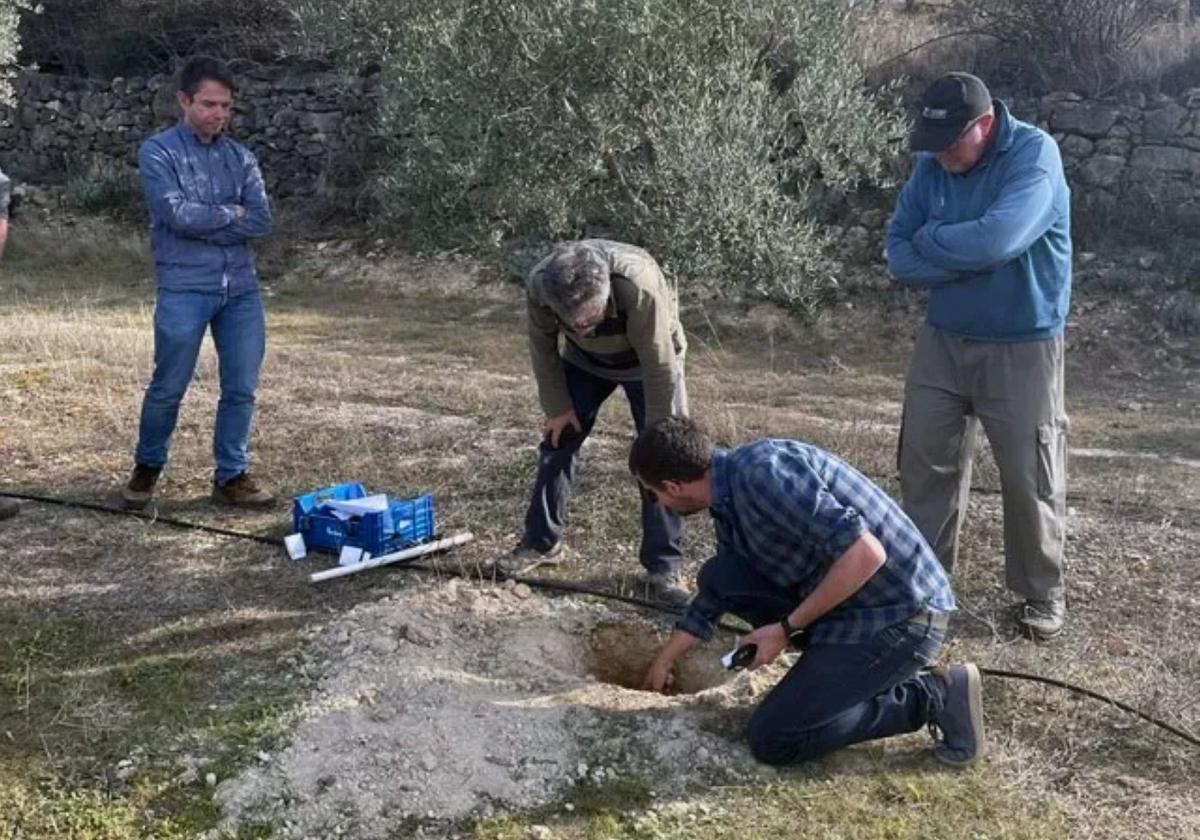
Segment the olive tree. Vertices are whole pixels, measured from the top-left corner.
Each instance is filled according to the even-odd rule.
[[[810,304],[831,279],[826,258],[828,239],[815,211],[820,196],[882,181],[905,127],[888,98],[866,90],[849,46],[844,6],[821,0],[541,0],[306,0],[296,6],[311,43],[348,61],[380,62],[386,83],[380,129],[387,151],[376,184],[377,212],[421,243],[442,247],[472,242],[490,247],[534,239],[605,235],[643,244],[687,282],[718,290],[735,285],[790,303]]]
[[[11,82],[15,73],[19,44],[18,32],[22,12],[34,11],[32,0],[0,0],[0,104],[11,104],[12,94]]]

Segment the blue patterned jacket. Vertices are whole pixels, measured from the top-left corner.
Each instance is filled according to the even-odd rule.
[[[151,241],[158,287],[165,290],[221,293],[236,296],[258,290],[258,277],[248,240],[269,235],[273,219],[262,176],[254,154],[224,134],[209,144],[203,144],[194,132],[182,121],[144,141],[139,154],[140,177],[151,219]],[[247,213],[239,220],[234,206],[243,205]]]

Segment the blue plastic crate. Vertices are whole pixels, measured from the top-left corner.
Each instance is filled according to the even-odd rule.
[[[430,494],[401,498],[389,498],[388,510],[341,519],[330,512],[323,512],[320,505],[327,500],[347,501],[371,495],[361,483],[346,483],[320,489],[295,497],[293,504],[293,529],[303,536],[308,549],[338,552],[345,545],[360,547],[377,557],[432,538],[436,532],[433,498]]]

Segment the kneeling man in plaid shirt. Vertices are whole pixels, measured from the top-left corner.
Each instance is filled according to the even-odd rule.
[[[980,755],[984,742],[980,674],[972,663],[930,668],[944,640],[947,618],[956,605],[947,577],[931,549],[898,504],[852,466],[813,445],[789,440],[763,439],[730,451],[715,449],[691,419],[672,417],[658,421],[639,435],[630,454],[630,470],[663,505],[684,515],[710,510],[719,547],[698,573],[697,591],[645,676],[645,688],[663,692],[672,686],[674,661],[699,643],[710,640],[723,613],[735,614],[756,628],[738,641],[758,647],[751,670],[771,663],[791,643],[804,652],[754,712],[747,738],[756,759],[776,766],[803,762],[855,743],[915,731],[928,724],[936,739],[935,756],[947,764],[967,765]]]

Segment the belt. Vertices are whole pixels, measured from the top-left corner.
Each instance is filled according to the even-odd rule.
[[[907,621],[912,624],[936,630],[946,631],[948,625],[949,617],[948,613],[931,610],[927,608],[922,608],[911,616]]]

